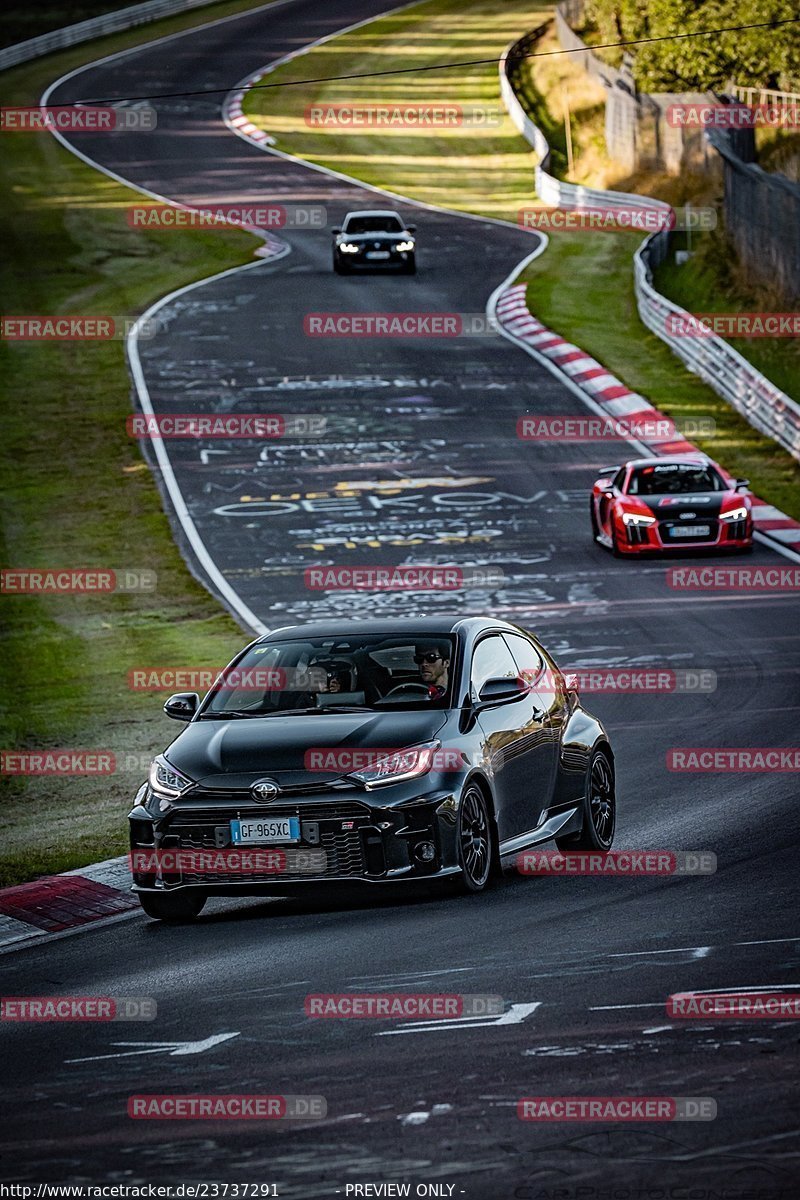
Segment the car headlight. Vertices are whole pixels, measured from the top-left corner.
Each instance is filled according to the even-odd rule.
[[[432,768],[436,751],[440,749],[441,742],[434,741],[406,749],[401,749],[386,755],[367,767],[348,774],[347,778],[358,782],[368,790],[382,785],[395,783],[420,777],[428,773]]]
[[[623,522],[626,526],[648,526],[655,523],[656,518],[652,516],[629,512],[623,512],[622,516]]]
[[[343,253],[357,253],[360,248],[357,244],[344,242],[339,244],[339,250]]]
[[[395,249],[399,252],[407,252],[413,250],[415,244],[413,240],[396,243]]]
[[[149,774],[149,784],[152,791],[159,796],[175,798],[179,796],[192,786],[195,782],[176,769],[163,755],[158,755],[151,764]]]
[[[720,520],[724,522],[733,522],[742,520],[747,518],[748,513],[748,509],[743,505],[731,510],[720,514]]]

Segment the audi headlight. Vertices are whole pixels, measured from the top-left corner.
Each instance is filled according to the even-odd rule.
[[[195,782],[176,769],[163,755],[158,755],[151,764],[149,774],[149,784],[152,791],[159,796],[174,798],[180,796],[193,785]]]
[[[396,244],[395,249],[399,252],[408,252],[413,250],[415,244],[413,240],[407,240]]]
[[[394,751],[376,760],[373,764],[349,774],[347,778],[358,782],[368,790],[380,786],[418,778],[428,773],[433,766],[435,753],[440,749],[441,742],[435,741],[409,748]]]
[[[656,518],[652,516],[629,512],[623,512],[622,517],[623,521],[626,526],[649,526],[655,523]]]
[[[344,242],[339,244],[339,250],[343,253],[357,253],[360,248],[357,244]]]
[[[748,510],[744,505],[720,514],[720,520],[724,522],[733,522],[742,520],[747,518]]]

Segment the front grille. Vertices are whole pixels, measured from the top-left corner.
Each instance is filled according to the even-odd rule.
[[[698,515],[697,520],[685,524],[690,525],[702,525],[708,527],[709,533],[701,536],[686,534],[684,525],[680,522],[666,521],[659,523],[659,532],[664,545],[700,543],[717,540],[719,524],[715,518],[704,519]]]
[[[326,878],[345,877],[355,878],[365,874],[364,850],[359,830],[322,833],[319,846],[325,853],[326,858],[324,870],[315,874]],[[183,884],[204,885],[237,885],[267,882],[279,885],[282,880],[300,880],[309,878],[309,870],[293,870],[288,867],[283,870],[259,875],[216,871],[211,874],[184,872],[181,877]],[[197,849],[213,849],[213,839],[211,846],[193,846]],[[182,845],[188,848],[188,844],[182,841]]]
[[[355,820],[369,815],[370,811],[366,806],[351,801],[339,804],[329,802],[294,804],[271,803],[255,806],[250,802],[239,802],[231,795],[230,803],[224,807],[213,807],[181,808],[176,811],[169,823],[169,831],[174,832],[184,827],[211,824],[226,824],[232,819],[262,819],[266,817],[297,817],[307,820]]]

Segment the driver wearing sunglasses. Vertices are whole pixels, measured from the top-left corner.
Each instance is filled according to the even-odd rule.
[[[445,696],[448,688],[449,680],[448,673],[450,648],[447,643],[431,642],[417,643],[415,647],[414,661],[419,668],[421,681],[428,686],[428,691],[431,699],[436,700]]]

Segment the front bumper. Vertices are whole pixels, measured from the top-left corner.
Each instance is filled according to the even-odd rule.
[[[389,258],[372,259],[367,257],[368,250],[362,250],[357,253],[343,253],[337,247],[335,254],[339,264],[348,268],[357,267],[368,269],[382,269],[388,267],[404,267],[414,262],[415,258],[415,250],[398,252],[391,246],[382,247],[388,254]]]
[[[191,887],[224,894],[247,892],[262,894],[280,893],[310,884],[422,880],[450,874],[458,869],[455,835],[457,804],[453,790],[442,789],[415,796],[407,783],[401,787],[411,794],[389,801],[395,786],[368,793],[353,789],[343,794],[321,793],[255,806],[247,794],[239,799],[208,794],[175,802],[167,812],[156,815],[150,789],[143,787],[130,814],[132,890],[156,892]],[[299,819],[300,841],[277,846],[233,846],[230,820],[288,817]]]
[[[651,552],[685,553],[694,549],[723,551],[747,548],[752,545],[753,539],[752,517],[739,521],[727,523],[715,518],[702,523],[710,527],[709,537],[680,536],[680,521],[659,521],[652,525],[626,525],[620,520],[615,521],[617,548],[620,553],[633,555]]]

